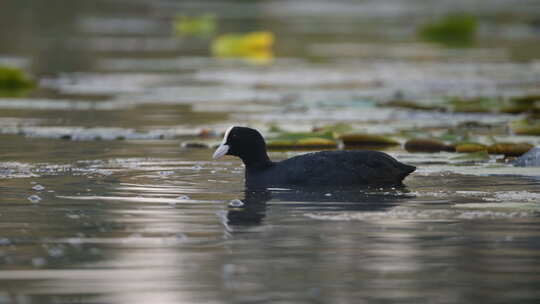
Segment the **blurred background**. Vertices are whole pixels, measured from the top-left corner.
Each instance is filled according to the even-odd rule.
[[[294,0],[227,0],[186,1],[162,0],[1,0],[0,5],[0,299],[0,303],[364,303],[478,303],[537,303],[540,296],[538,250],[540,179],[538,167],[517,167],[511,162],[540,142],[540,0]],[[268,140],[272,159],[283,159],[312,149],[380,149],[420,169],[405,181],[408,188],[350,195],[300,196],[280,192],[256,198],[244,193],[242,164],[234,158],[211,162],[212,149],[231,123],[259,128]]]
[[[358,123],[375,117],[380,121],[389,117],[373,107],[395,99],[433,104],[446,97],[473,98],[492,98],[526,96],[539,92],[540,10],[537,1],[333,1],[180,1],[95,1],[2,1],[0,13],[3,26],[0,30],[0,66],[4,67],[0,109],[4,118],[0,127],[1,133],[51,138],[172,138],[206,129],[220,130],[231,122],[246,123],[264,128],[271,124],[294,129],[299,125],[287,126],[291,119],[305,121],[300,129],[346,121]],[[497,112],[502,105],[496,102],[483,107],[484,112]],[[444,106],[458,112],[455,105],[443,100]]]

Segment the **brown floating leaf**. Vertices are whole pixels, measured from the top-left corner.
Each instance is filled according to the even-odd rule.
[[[484,151],[487,151],[487,146],[477,143],[457,143],[455,147],[455,151],[459,153],[472,153]]]
[[[322,138],[313,137],[311,138],[304,138],[296,140],[272,140],[267,143],[267,148],[272,150],[273,149],[285,150],[306,149],[310,150],[311,149],[333,149],[337,147],[337,142],[333,140]]]
[[[503,154],[506,156],[519,156],[527,152],[534,147],[533,145],[526,143],[499,143],[488,146],[488,153],[493,154]]]
[[[344,134],[339,137],[343,142],[347,146],[383,146],[398,145],[400,143],[390,138],[379,135],[368,134],[360,133],[355,133],[353,134]]]
[[[443,111],[447,110],[443,106],[435,105],[423,104],[418,102],[406,100],[396,99],[397,100],[392,100],[381,104],[378,106],[387,107],[392,107],[409,109],[414,110],[437,111]]]
[[[404,148],[409,152],[435,152],[448,151],[452,151],[455,149],[451,146],[447,146],[444,142],[434,139],[423,139],[417,138],[415,139],[411,139],[406,142]]]
[[[538,101],[540,101],[540,95],[528,95],[524,96],[518,97],[512,99],[512,101],[516,103],[527,104],[532,104]]]

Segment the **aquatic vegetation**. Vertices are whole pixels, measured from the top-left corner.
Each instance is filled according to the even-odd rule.
[[[436,111],[445,111],[446,107],[439,105],[420,103],[415,101],[399,99],[394,99],[383,103],[379,103],[378,106],[385,107],[392,107],[409,109],[413,110]]]
[[[15,97],[23,96],[26,91],[34,87],[34,82],[21,70],[17,68],[13,67],[4,66],[0,66],[0,96]]]
[[[244,34],[232,33],[219,36],[212,43],[211,49],[213,56],[221,58],[241,58],[253,63],[269,63],[273,58],[272,47],[275,39],[273,33],[266,31],[262,31],[260,32],[252,32]]]
[[[347,134],[344,134],[339,137],[343,142],[346,147],[351,146],[386,146],[399,145],[399,142],[391,138],[380,135],[361,133],[351,133]]]
[[[440,19],[423,25],[418,28],[417,32],[420,38],[426,41],[438,43],[450,47],[464,47],[471,46],[475,41],[477,29],[477,21],[475,17],[467,14],[451,14]]]
[[[487,146],[479,143],[470,142],[466,142],[464,143],[460,143],[455,145],[455,151],[459,153],[472,153],[487,152]]]
[[[429,138],[414,138],[407,141],[404,146],[405,150],[409,152],[435,152],[450,151],[454,151],[453,147],[445,144],[444,142],[437,139]]]
[[[502,154],[506,156],[520,156],[531,150],[534,146],[530,144],[526,143],[512,143],[500,142],[502,143],[497,143],[490,145],[487,149],[489,154]]]
[[[329,131],[324,131],[322,132],[283,132],[274,137],[267,140],[267,147],[270,149],[305,149],[328,148],[337,148],[338,143],[334,138],[333,132]]]
[[[349,132],[353,130],[352,126],[350,124],[342,123],[336,123],[338,124],[331,125],[327,125],[313,128],[314,133],[315,132],[332,132],[334,133],[336,138],[337,138],[339,134],[343,134]]]
[[[483,161],[488,160],[491,158],[486,150],[482,151],[473,152],[462,155],[457,156],[452,158],[452,160],[469,161]]]
[[[326,148],[337,148],[341,141],[346,147],[363,146],[369,146],[374,147],[399,145],[399,142],[389,137],[380,135],[357,132],[353,132],[352,126],[344,123],[337,123],[337,124],[318,127],[313,128],[313,132],[286,132],[274,126],[271,130],[275,131],[279,131],[277,136],[268,139],[267,145],[271,148],[277,148],[281,149],[292,148],[311,148],[315,147]]]
[[[179,15],[174,18],[173,23],[173,28],[176,35],[181,36],[209,36],[213,34],[216,30],[216,16],[213,14],[204,14],[199,16],[189,16]]]
[[[448,101],[447,105],[452,112],[469,113],[485,113],[498,112],[503,104],[502,100],[490,98],[477,98],[469,99],[457,98],[453,98]]]
[[[331,140],[323,138],[311,137],[313,138],[306,138],[295,140],[271,140],[267,142],[268,149],[273,150],[283,150],[306,149],[332,149],[337,148],[338,144],[335,140]]]
[[[418,101],[404,100],[393,100],[377,103],[381,107],[392,107],[414,110],[448,112],[463,113],[502,113],[509,114],[532,113],[540,113],[540,103],[539,96],[526,96],[522,97],[509,99],[485,97],[469,98],[453,97],[443,101],[431,104]]]
[[[540,119],[523,119],[515,121],[514,121],[510,123],[511,131],[518,135],[533,135],[540,136]]]

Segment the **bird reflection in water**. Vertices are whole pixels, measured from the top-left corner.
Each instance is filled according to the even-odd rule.
[[[243,205],[239,207],[229,208],[226,218],[228,226],[254,226],[262,224],[266,216],[268,204],[276,203],[285,204],[291,208],[297,208],[308,209],[312,212],[333,211],[381,211],[389,209],[413,197],[405,187],[400,188],[376,189],[365,188],[363,189],[354,188],[326,189],[271,189],[245,189],[242,201]]]

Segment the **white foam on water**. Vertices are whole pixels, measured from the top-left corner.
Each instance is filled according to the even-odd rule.
[[[386,211],[364,212],[350,212],[328,213],[305,213],[304,216],[317,220],[336,221],[383,221],[388,220],[425,221],[429,221],[465,219],[508,219],[529,217],[535,214],[529,210],[525,211],[479,210],[438,209],[419,209],[399,206]]]
[[[497,201],[506,202],[511,201],[532,202],[536,202],[540,205],[540,193],[536,193],[525,191],[507,191],[503,192],[496,192],[493,197],[487,197],[483,200],[490,201]]]

